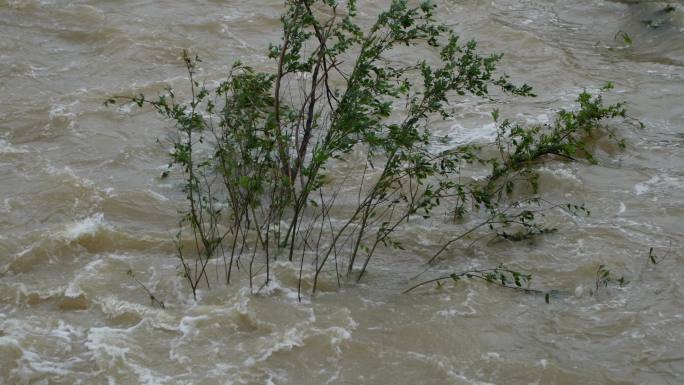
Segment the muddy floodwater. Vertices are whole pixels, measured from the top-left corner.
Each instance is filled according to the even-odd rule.
[[[401,237],[407,251],[379,250],[362,283],[342,282],[340,289],[328,275],[322,291],[297,302],[296,285],[297,268],[279,260],[274,267],[276,280],[255,296],[244,283],[244,271],[232,286],[201,287],[196,302],[180,274],[173,238],[185,199],[177,176],[159,177],[167,166],[171,126],[146,109],[102,106],[109,95],[155,94],[167,84],[183,89],[187,78],[179,56],[189,47],[203,59],[198,77],[211,81],[222,79],[236,58],[263,70],[272,67],[265,54],[268,43],[279,41],[282,0],[119,1],[8,0],[0,2],[0,384],[295,384],[684,384],[684,2],[646,1],[550,0],[435,1],[439,17],[466,39],[477,38],[483,51],[506,53],[500,66],[514,81],[533,85],[537,98],[503,98],[494,103],[466,96],[455,119],[436,124],[435,130],[464,142],[487,142],[495,135],[490,113],[497,106],[503,116],[527,123],[549,122],[559,108],[572,108],[578,92],[597,89],[608,80],[616,86],[606,100],[627,102],[630,114],[646,125],[619,124],[619,136],[627,141],[625,150],[602,144],[596,150],[598,165],[553,161],[541,166],[540,189],[551,198],[587,205],[590,217],[571,217],[558,210],[549,213],[548,219],[559,232],[519,243],[487,238],[469,248],[466,241],[420,278],[503,263],[534,275],[533,287],[554,293],[548,305],[542,297],[468,281],[403,294],[452,223],[441,216],[403,228]],[[593,295],[596,270],[601,263],[628,284],[612,284]],[[367,26],[372,15],[389,2],[360,2],[360,24]],[[128,274],[129,270],[167,305],[161,310]],[[649,249],[663,260],[656,265],[649,261]],[[408,47],[403,57],[416,56]]]

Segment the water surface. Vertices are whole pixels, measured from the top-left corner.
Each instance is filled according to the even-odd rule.
[[[515,81],[532,83],[539,96],[533,99],[503,99],[502,114],[526,122],[547,122],[558,108],[572,108],[575,94],[612,80],[616,87],[609,100],[627,100],[631,114],[643,121],[647,128],[619,126],[628,148],[598,147],[599,165],[552,162],[542,168],[542,190],[552,197],[586,204],[593,214],[585,219],[549,214],[561,231],[530,243],[482,242],[471,248],[454,249],[442,263],[424,276],[503,263],[534,274],[534,287],[561,292],[548,306],[543,299],[473,282],[401,295],[430,253],[427,247],[449,225],[441,218],[406,229],[402,240],[412,247],[408,253],[380,252],[364,282],[336,288],[331,281],[319,295],[296,302],[296,270],[284,262],[276,265],[277,281],[258,296],[241,284],[202,290],[196,303],[179,275],[172,237],[184,198],[173,178],[158,177],[168,162],[165,138],[171,128],[151,111],[104,107],[101,102],[110,95],[153,94],[167,84],[182,87],[185,77],[180,51],[190,47],[203,58],[201,76],[210,81],[222,78],[236,58],[260,68],[270,68],[264,54],[267,43],[278,39],[281,1],[23,1],[0,2],[0,371],[0,384],[682,384],[684,380],[684,273],[681,258],[684,224],[684,3],[672,3],[677,10],[663,14],[664,2],[551,0],[437,1],[440,16],[466,38],[478,38],[484,51],[506,53],[501,66]],[[464,141],[491,138],[491,104],[468,97],[457,120],[434,127]],[[630,282],[589,296],[596,269],[601,262]],[[167,304],[166,311],[153,306],[144,291],[126,274],[129,269]],[[361,2],[361,19],[376,11],[383,2]],[[655,267],[646,258],[650,247],[667,258]],[[633,42],[629,47],[617,32],[627,33]]]

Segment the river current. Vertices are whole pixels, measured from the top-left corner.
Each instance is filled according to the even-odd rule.
[[[242,283],[201,289],[196,302],[180,276],[173,236],[185,198],[174,178],[159,178],[169,161],[164,139],[171,128],[152,111],[102,106],[110,95],[154,94],[166,84],[183,87],[186,77],[179,54],[187,47],[203,59],[199,76],[210,81],[222,78],[236,58],[262,69],[271,65],[264,55],[269,42],[278,41],[282,0],[108,1],[15,0],[0,2],[0,384],[684,384],[684,107],[684,3],[648,1],[549,0],[436,1],[439,17],[465,38],[477,39],[483,52],[504,52],[500,67],[516,81],[534,86],[537,98],[508,98],[497,104],[466,97],[457,118],[435,128],[464,142],[492,139],[491,109],[499,107],[503,116],[530,123],[548,122],[559,108],[573,108],[576,94],[611,81],[616,87],[606,98],[627,101],[630,114],[646,126],[620,125],[619,134],[628,144],[624,150],[599,145],[596,165],[555,161],[541,167],[541,190],[550,196],[586,205],[592,215],[574,219],[559,212],[548,214],[560,231],[528,242],[484,241],[470,247],[457,248],[421,278],[502,263],[533,274],[533,287],[556,292],[547,305],[543,297],[506,290],[481,282],[463,282],[401,294],[423,268],[428,254],[421,246],[435,243],[435,229],[450,225],[441,218],[405,229],[402,236],[409,252],[381,251],[360,283],[328,284],[321,293],[296,301],[296,267],[280,261],[275,266],[277,280],[257,295]],[[595,294],[595,273],[600,263],[629,282],[623,286],[612,284]],[[361,19],[387,5],[386,0],[359,4]],[[167,305],[161,310],[128,274],[128,270]],[[660,263],[649,261],[650,248]]]

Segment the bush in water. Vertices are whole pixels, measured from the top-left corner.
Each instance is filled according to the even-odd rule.
[[[288,0],[282,20],[283,33],[281,41],[268,47],[274,69],[263,73],[237,61],[225,81],[210,89],[196,79],[196,66],[200,59],[184,51],[183,57],[190,81],[190,100],[180,102],[171,88],[152,100],[144,95],[114,98],[107,101],[151,106],[176,125],[170,162],[182,172],[187,202],[177,235],[178,249],[182,272],[195,296],[199,285],[210,286],[209,265],[213,260],[229,284],[234,267],[248,272],[250,288],[259,272],[265,271],[263,285],[271,281],[273,260],[280,257],[298,264],[300,297],[305,266],[312,265],[312,292],[316,292],[322,273],[330,272],[339,285],[341,279],[362,278],[377,247],[406,248],[395,236],[408,222],[426,220],[438,210],[447,210],[456,222],[468,216],[480,219],[437,246],[429,263],[434,263],[459,241],[483,228],[512,241],[555,231],[538,218],[545,209],[560,208],[574,214],[588,214],[584,206],[547,201],[538,191],[537,164],[554,158],[595,161],[585,138],[601,131],[621,145],[614,132],[601,127],[602,120],[627,116],[622,103],[604,106],[601,94],[580,93],[578,111],[560,111],[552,124],[527,127],[500,118],[497,110],[492,115],[499,128],[492,145],[472,144],[446,146],[450,141],[431,132],[431,120],[451,118],[459,99],[469,95],[489,99],[491,87],[515,96],[534,96],[530,86],[513,84],[507,76],[496,73],[501,54],[482,55],[474,41],[462,42],[452,29],[434,19],[435,6],[427,1],[414,8],[402,0],[396,0],[365,30],[357,22],[356,1],[314,0]],[[465,274],[516,288],[528,280],[528,275],[499,267]],[[358,182],[354,209],[333,213],[343,186]],[[419,58],[395,60],[393,54],[400,45],[434,54],[434,60]],[[466,170],[479,167],[488,170],[485,178],[468,178]],[[345,177],[328,178],[332,170],[349,169]],[[527,188],[527,194],[513,194],[520,186]]]

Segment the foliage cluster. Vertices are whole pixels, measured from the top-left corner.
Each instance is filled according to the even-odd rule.
[[[476,214],[482,220],[435,247],[432,264],[460,240],[483,228],[506,239],[517,240],[554,231],[539,220],[539,214],[553,207],[576,214],[589,213],[582,205],[549,202],[539,194],[537,164],[555,158],[595,161],[586,139],[602,131],[603,120],[627,116],[623,104],[604,105],[601,94],[580,93],[577,111],[560,111],[553,123],[528,127],[500,118],[498,110],[492,114],[499,127],[496,139],[492,144],[451,145],[448,150],[435,150],[449,140],[437,137],[430,131],[430,121],[450,118],[459,98],[470,95],[489,99],[491,87],[509,95],[534,96],[530,85],[514,85],[507,76],[496,73],[501,54],[482,55],[474,41],[461,41],[454,31],[434,18],[435,6],[427,0],[413,7],[405,0],[394,0],[368,29],[358,24],[356,0],[286,0],[282,40],[267,51],[274,64],[273,72],[261,72],[237,61],[225,80],[213,89],[196,80],[197,57],[184,53],[190,84],[190,101],[179,101],[172,88],[152,100],[144,95],[112,98],[108,103],[133,102],[140,106],[149,105],[176,125],[170,162],[182,172],[187,203],[178,233],[178,251],[182,272],[195,296],[200,285],[211,286],[208,268],[214,260],[229,284],[234,267],[248,272],[251,287],[258,270],[265,269],[265,285],[272,279],[271,262],[282,257],[299,264],[301,292],[302,274],[310,265],[313,276],[312,289],[315,293],[322,273],[329,273],[339,284],[342,277],[361,279],[378,247],[406,248],[394,235],[410,221],[427,219],[439,209],[449,211],[455,221]],[[528,276],[499,267],[467,274],[517,287],[529,280]],[[357,202],[349,212],[332,212],[341,193],[352,181],[358,182]],[[434,58],[396,59],[397,48],[402,46],[434,53]],[[486,178],[472,179],[463,174],[469,167],[489,170]],[[331,170],[347,169],[347,176],[330,178]],[[522,195],[513,193],[522,185],[531,191]],[[364,154],[361,162],[353,155],[359,152]],[[622,144],[609,129],[608,136]]]

